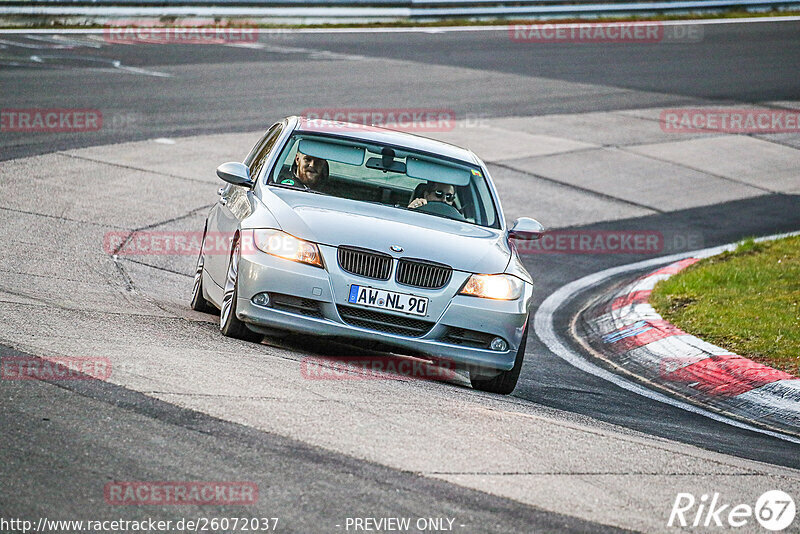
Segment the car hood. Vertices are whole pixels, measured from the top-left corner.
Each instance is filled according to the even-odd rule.
[[[402,246],[403,252],[392,254],[398,257],[419,258],[446,264],[457,270],[478,273],[502,273],[508,264],[511,254],[502,231],[376,203],[363,202],[329,196],[278,188],[265,189],[262,202],[275,218],[282,230],[303,239],[330,246],[351,245],[391,254],[390,246]]]

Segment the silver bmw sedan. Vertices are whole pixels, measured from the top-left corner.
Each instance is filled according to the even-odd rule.
[[[507,229],[498,196],[483,162],[469,150],[414,135],[362,125],[289,117],[271,126],[242,163],[232,162],[218,166],[217,175],[228,184],[218,190],[220,197],[206,219],[202,249],[198,259],[191,304],[196,311],[220,311],[220,330],[224,335],[250,340],[286,331],[368,342],[466,370],[474,388],[508,395],[516,386],[524,357],[534,282],[520,260],[511,239],[537,239],[545,229],[533,219],[519,218]]]

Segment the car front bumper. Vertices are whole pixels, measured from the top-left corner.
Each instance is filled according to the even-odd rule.
[[[336,262],[336,248],[320,246],[326,268],[320,268],[283,259],[258,251],[242,256],[239,263],[237,317],[254,330],[269,333],[270,328],[319,335],[377,342],[414,353],[421,353],[438,360],[445,360],[461,366],[498,370],[509,370],[513,367],[524,330],[533,290],[532,285],[526,283],[522,296],[515,301],[501,301],[456,295],[469,274],[454,271],[450,284],[441,290],[421,290],[397,285],[390,281],[370,280],[342,271]],[[350,283],[372,286],[394,291],[428,296],[430,317],[423,318],[433,326],[426,333],[415,337],[355,325],[342,318],[340,306],[355,307],[347,301]],[[452,333],[466,331],[483,333],[487,337],[500,337],[506,341],[508,350],[500,351],[453,342]],[[255,304],[252,299],[258,293],[279,294],[312,303],[317,307],[314,312],[276,307],[275,300],[264,306]],[[421,319],[371,308],[363,308],[370,311],[402,318]]]

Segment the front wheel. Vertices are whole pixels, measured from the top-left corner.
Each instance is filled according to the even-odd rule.
[[[507,371],[502,371],[496,376],[489,378],[483,378],[474,371],[470,371],[470,381],[474,389],[482,391],[507,395],[511,393],[515,389],[521,370],[524,358],[527,343],[528,329],[527,321],[518,350],[513,368]]]
[[[220,331],[226,336],[248,341],[259,341],[263,336],[248,329],[246,325],[236,317],[236,306],[238,295],[238,265],[240,257],[240,244],[238,240],[235,244],[229,261],[220,313]]]

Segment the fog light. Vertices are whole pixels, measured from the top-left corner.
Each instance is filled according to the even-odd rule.
[[[506,351],[508,347],[506,341],[499,337],[495,337],[490,344],[490,349],[497,351]]]
[[[266,293],[259,293],[252,298],[252,302],[256,305],[261,306],[268,306],[270,301],[269,295]]]

